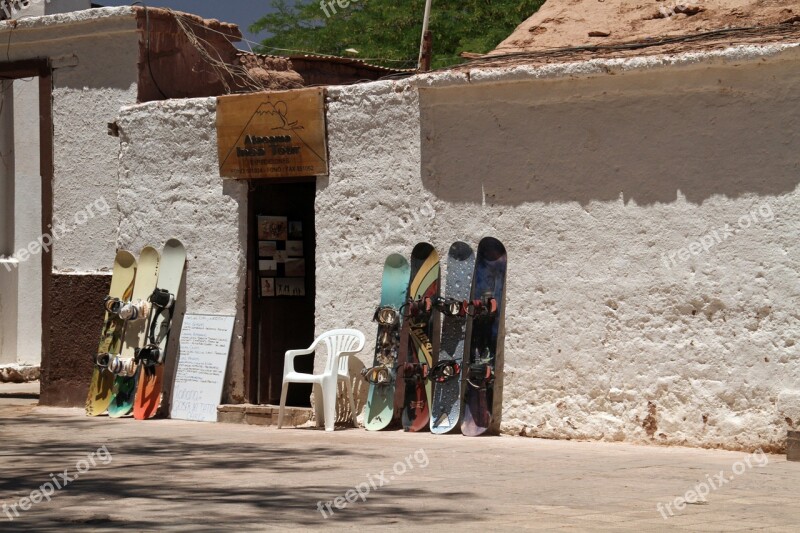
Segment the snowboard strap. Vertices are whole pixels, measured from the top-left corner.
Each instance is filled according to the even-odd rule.
[[[389,369],[384,366],[377,366],[375,367],[362,369],[361,374],[368,383],[375,385],[391,385],[391,374]]]
[[[400,314],[394,307],[390,306],[377,307],[372,320],[383,326],[391,326],[391,327],[399,325],[400,321]]]
[[[162,322],[162,331],[166,326],[166,330],[161,332],[161,339],[166,338],[171,328],[171,322],[174,310],[175,296],[163,289],[155,289],[149,299],[152,305],[151,312],[149,338],[149,344],[157,346],[160,344],[159,340],[156,336],[157,315],[163,313],[165,318]]]
[[[123,359],[118,356],[115,356],[110,359],[107,369],[112,373],[123,377],[133,377],[135,374],[135,364],[134,359]]]
[[[432,303],[432,306],[446,316],[459,317],[466,317],[469,311],[469,302],[463,300],[459,300],[437,296],[431,299]]]
[[[418,299],[409,299],[404,306],[405,310],[405,317],[409,319],[411,325],[427,323],[429,321],[430,315],[433,309],[433,303],[431,298],[420,298]]]
[[[460,375],[461,370],[461,366],[456,360],[441,360],[434,365],[429,374],[428,379],[439,383],[443,383],[456,378]]]
[[[479,299],[473,300],[469,305],[469,314],[474,317],[482,317],[493,318],[496,314],[498,308],[496,298],[489,296]]]
[[[97,367],[104,368],[108,368],[109,363],[113,356],[109,353],[103,353],[95,355],[95,363]]]
[[[164,355],[158,345],[150,344],[143,348],[136,348],[134,360],[137,365],[142,364],[144,367],[146,372],[151,376],[155,374],[155,366],[164,362]]]
[[[119,311],[119,317],[124,320],[131,321],[135,321],[146,317],[149,313],[152,305],[147,301],[139,300],[137,303],[129,302],[123,305]]]
[[[494,371],[490,365],[485,363],[479,363],[470,365],[467,377],[468,384],[474,388],[482,390],[486,389],[487,385],[493,383],[494,379]]]
[[[115,315],[119,315],[124,303],[121,299],[115,297],[107,296],[104,300],[104,307],[106,311],[110,314]]]
[[[403,373],[403,378],[408,381],[423,381],[428,378],[429,370],[427,363],[404,363],[402,366]]]

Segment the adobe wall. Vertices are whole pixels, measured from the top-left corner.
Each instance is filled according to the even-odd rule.
[[[317,331],[352,326],[374,335],[371,311],[377,303],[383,259],[392,251],[408,255],[416,242],[431,241],[443,257],[455,239],[477,244],[482,237],[492,235],[506,243],[509,259],[505,329],[505,363],[500,372],[502,407],[496,414],[500,432],[556,439],[589,439],[741,449],[781,449],[788,430],[800,425],[800,365],[798,361],[798,204],[800,98],[793,89],[800,80],[800,63],[794,50],[758,58],[757,47],[747,47],[723,57],[688,55],[682,59],[614,60],[465,74],[449,72],[398,83],[389,82],[330,89],[328,118],[331,174],[319,183],[318,211]],[[371,366],[369,349],[362,354],[362,363]]]
[[[75,305],[90,291],[107,286],[111,263],[116,249],[118,212],[116,208],[118,141],[108,135],[107,124],[113,121],[120,107],[135,102],[138,74],[139,38],[135,13],[132,8],[106,8],[40,17],[33,17],[0,23],[0,32],[7,48],[5,61],[11,62],[48,57],[52,65],[53,153],[54,168],[53,187],[53,263],[50,293],[42,295],[37,282],[18,292],[20,299],[31,290],[32,296],[25,301],[27,312],[20,306],[18,319],[21,325],[35,324],[20,331],[32,347],[41,346],[39,320],[41,313],[30,299],[41,295],[52,311],[50,321],[43,324],[46,333],[51,333],[48,345],[44,346],[42,402],[63,405],[82,405],[91,375],[91,353],[96,350],[97,334],[89,336],[63,329],[76,315],[88,320],[95,312],[76,309]],[[29,227],[17,227],[19,249],[42,235],[41,217],[36,215],[41,203],[37,185],[17,190],[19,216],[16,221]],[[29,128],[38,128],[38,108],[27,106],[33,117],[18,117],[17,137],[29,138]],[[21,284],[29,267],[42,259],[38,254],[19,266]],[[18,359],[36,365],[39,361],[19,352]],[[26,166],[23,171],[38,180],[38,169],[28,171]],[[20,103],[25,95],[18,94]]]
[[[317,331],[354,326],[371,336],[383,261],[390,252],[409,254],[416,242],[431,241],[443,256],[455,239],[473,243],[490,234],[504,241],[509,253],[509,270],[497,426],[504,433],[560,439],[586,439],[778,451],[800,420],[798,328],[798,147],[800,61],[794,49],[757,51],[749,47],[715,56],[616,60],[503,71],[435,74],[409,80],[328,88],[327,110],[330,176],[317,179]],[[177,236],[188,246],[187,312],[236,313],[237,323],[224,401],[242,401],[246,203],[247,184],[222,180],[218,174],[213,98],[135,106],[121,112],[120,244],[131,249]],[[372,365],[370,342],[353,366]]]
[[[188,255],[185,283],[185,312],[197,314],[236,315],[229,366],[222,403],[244,403],[244,300],[246,275],[247,183],[233,180],[223,180],[219,174],[216,134],[216,97],[178,101],[156,102],[125,108],[119,113],[120,149],[119,197],[115,198],[120,210],[119,244],[123,249],[139,250],[146,245],[162,246],[167,239],[176,238],[186,246]],[[172,335],[169,360],[173,363],[178,359],[178,335]],[[179,332],[180,315],[173,329]]]

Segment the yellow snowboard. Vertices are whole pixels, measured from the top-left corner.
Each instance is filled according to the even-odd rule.
[[[112,397],[112,390],[115,376],[105,368],[96,363],[103,362],[107,363],[110,358],[120,353],[124,324],[117,314],[110,312],[109,308],[113,306],[115,301],[124,302],[129,301],[132,297],[137,264],[134,256],[129,252],[121,250],[116,254],[109,297],[106,303],[106,313],[98,350],[98,354],[86,402],[86,416],[98,416],[107,411]]]

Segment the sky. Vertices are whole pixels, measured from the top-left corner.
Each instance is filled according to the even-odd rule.
[[[224,22],[237,23],[245,38],[254,41],[259,42],[266,34],[255,35],[250,33],[248,27],[260,17],[271,11],[268,0],[146,0],[144,3],[149,7],[167,7],[177,10],[195,14],[207,18],[215,18]],[[132,4],[132,0],[93,0],[93,3],[105,6],[124,6]],[[236,43],[240,49],[248,49],[246,43]]]

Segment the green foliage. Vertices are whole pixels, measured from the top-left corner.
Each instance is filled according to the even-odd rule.
[[[341,56],[352,56],[387,66],[402,68],[414,68],[418,59],[425,0],[356,0],[343,10],[334,0],[331,6],[324,2],[330,17],[326,16],[318,0],[271,0],[275,12],[262,17],[250,27],[253,32],[269,31],[272,36],[263,40],[259,52],[280,55],[291,55],[291,51],[304,51]],[[521,23],[538,10],[545,0],[433,0],[431,27],[433,34],[433,69],[463,62],[459,56],[461,52],[485,53],[491,51]],[[353,48],[357,53],[346,51]]]

